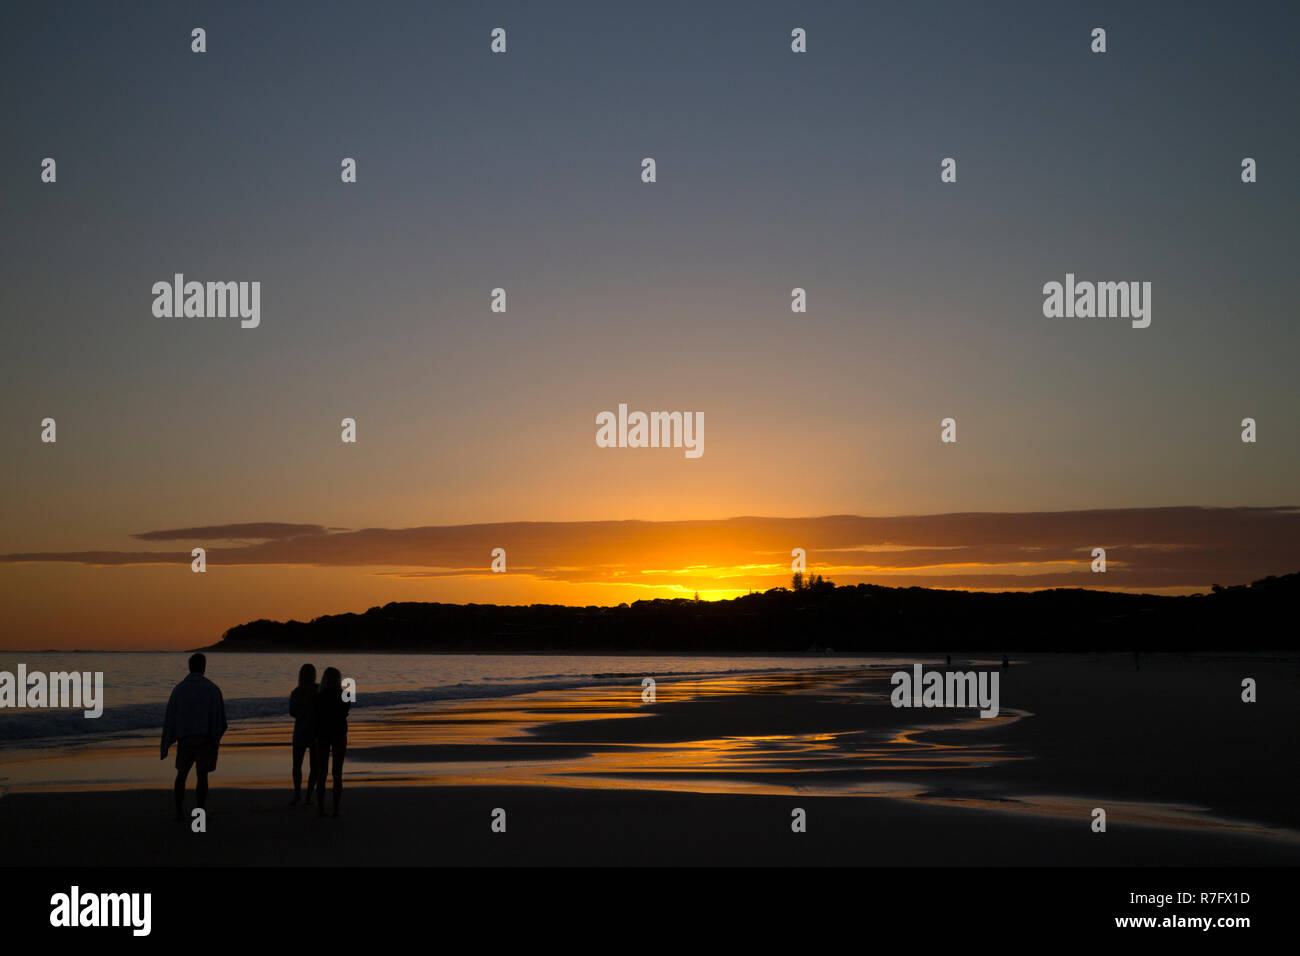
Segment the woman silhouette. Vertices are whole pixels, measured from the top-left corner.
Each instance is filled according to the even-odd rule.
[[[316,684],[316,671],[312,664],[305,662],[299,670],[298,684],[292,692],[289,701],[289,714],[295,718],[292,741],[292,774],[294,793],[289,805],[297,805],[301,795],[302,765],[304,754],[309,752],[309,778],[306,805],[310,807],[317,776],[317,762],[315,750]]]
[[[333,751],[333,816],[338,817],[342,786],[342,770],[347,748],[347,717],[351,704],[343,699],[340,670],[329,666],[323,673],[320,688],[316,698],[316,765],[315,778],[318,795],[318,813],[324,816],[324,793],[329,754]]]

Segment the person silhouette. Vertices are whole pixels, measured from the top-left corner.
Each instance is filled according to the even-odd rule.
[[[311,805],[318,772],[315,739],[316,698],[317,690],[315,666],[305,662],[300,668],[297,685],[291,693],[289,700],[289,714],[295,718],[292,739],[292,778],[294,790],[289,806],[297,805],[301,795],[303,754],[308,754],[309,766],[309,776],[306,800],[306,807]]]
[[[177,772],[174,785],[175,819],[182,822],[186,784],[190,768],[196,768],[196,801],[199,808],[205,807],[208,790],[208,774],[215,770],[220,740],[228,727],[222,694],[217,685],[205,677],[206,659],[203,653],[194,653],[189,660],[189,674],[172,691],[166,709],[161,741],[161,759],[165,760],[172,742],[177,744],[176,767]]]
[[[318,798],[318,812],[322,817],[325,813],[325,780],[329,763],[329,754],[333,753],[332,771],[333,781],[333,816],[338,817],[342,786],[342,770],[347,748],[347,718],[351,703],[343,699],[341,672],[335,667],[327,667],[323,673],[319,691],[316,697],[316,783]]]

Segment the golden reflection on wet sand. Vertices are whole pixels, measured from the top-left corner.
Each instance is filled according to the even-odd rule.
[[[659,682],[654,704],[642,702],[640,685],[539,691],[505,698],[446,701],[370,714],[358,707],[351,721],[345,779],[348,786],[530,786],[736,794],[878,797],[969,809],[1087,820],[1097,801],[1074,797],[1021,795],[993,798],[951,794],[898,775],[982,768],[1028,759],[1031,755],[971,732],[1033,717],[1028,712],[1006,709],[995,718],[967,717],[936,723],[936,711],[924,711],[926,721],[901,728],[880,721],[879,708],[888,707],[889,669],[854,672],[729,676]],[[840,704],[875,706],[874,726],[867,713],[849,729],[783,734],[751,734],[690,739],[652,739],[663,705],[690,704],[729,698],[803,694]],[[150,787],[170,779],[172,761],[160,770],[157,750],[127,739],[69,753],[32,751],[0,757],[0,773],[12,790],[93,790]],[[289,721],[262,720],[231,728],[223,742],[217,780],[222,787],[287,787]],[[1107,813],[1126,824],[1211,830],[1300,841],[1295,831],[1219,819],[1194,806],[1105,800]],[[651,721],[643,734],[620,734],[610,721]],[[591,740],[565,726],[585,723],[601,731]],[[472,749],[474,759],[455,759],[460,748]],[[930,735],[943,730],[946,743]]]

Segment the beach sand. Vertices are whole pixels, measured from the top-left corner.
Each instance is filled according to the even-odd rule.
[[[340,818],[318,818],[313,810],[286,807],[279,793],[266,790],[213,790],[207,834],[195,834],[169,818],[169,794],[164,791],[10,796],[0,815],[0,833],[7,865],[145,866],[280,865],[512,866],[517,865],[802,865],[890,866],[1089,865],[1103,866],[1294,865],[1300,861],[1300,848],[1268,840],[1154,827],[1131,827],[1114,818],[1106,834],[1092,834],[1086,818],[1074,821],[869,798],[808,798],[528,787],[356,788],[346,793]],[[791,833],[790,812],[795,805],[808,811],[807,833]],[[492,810],[506,809],[506,833],[491,832]]]
[[[9,793],[0,799],[0,840],[7,865],[866,865],[870,866],[1055,865],[1117,866],[1288,865],[1300,864],[1297,662],[1257,656],[1146,657],[1073,655],[1016,662],[1001,678],[1002,717],[984,722],[969,712],[894,709],[887,704],[888,673],[802,674],[661,684],[655,704],[641,703],[639,687],[539,693],[494,700],[461,701],[353,722],[341,818],[318,818],[314,809],[286,806],[289,780],[245,787],[254,758],[288,763],[276,729],[261,727],[225,748],[209,801],[208,833],[196,834],[170,818],[170,767],[152,754],[158,784],[121,789]],[[1259,703],[1242,703],[1239,682],[1247,675],[1259,680]],[[1092,832],[1092,808],[1107,810],[1107,832]],[[793,809],[807,811],[807,832],[791,832]],[[506,810],[506,833],[492,832],[493,809]]]

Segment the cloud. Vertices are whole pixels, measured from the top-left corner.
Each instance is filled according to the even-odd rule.
[[[366,568],[404,576],[475,577],[489,573],[492,548],[506,548],[510,572],[556,582],[682,586],[707,577],[723,588],[769,587],[788,580],[792,548],[804,548],[809,570],[836,581],[974,588],[1082,586],[1117,588],[1208,588],[1211,583],[1234,584],[1300,569],[1300,511],[1292,507],[1262,508],[1168,508],[1026,513],[974,513],[892,517],[830,516],[807,518],[744,517],[698,521],[525,522],[384,529],[341,530],[313,524],[245,523],[148,532],[131,536],[142,541],[233,541],[233,546],[207,548],[208,565],[275,565]],[[189,563],[189,549],[182,551],[29,552],[0,555],[0,563],[69,562],[91,565]],[[1089,572],[1094,547],[1107,549],[1107,575]]]
[[[328,529],[321,525],[293,524],[269,522],[232,524],[146,532],[132,535],[135,539],[149,541],[180,540],[278,540],[304,535],[326,533]]]

